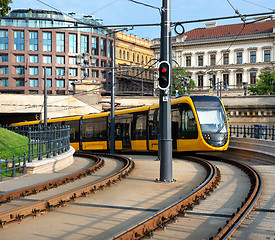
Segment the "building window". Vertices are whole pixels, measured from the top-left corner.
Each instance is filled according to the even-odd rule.
[[[64,76],[65,74],[65,69],[63,68],[56,68],[56,75],[59,76]]]
[[[76,57],[69,57],[69,64],[72,65],[76,65]]]
[[[52,80],[51,79],[47,79],[47,87],[52,87]],[[43,87],[44,85],[44,79],[43,81]]]
[[[108,40],[108,57],[111,58],[112,58],[112,43],[113,45],[112,41]]]
[[[38,32],[34,32],[30,31],[29,34],[29,50],[32,51],[38,51]]]
[[[43,32],[43,51],[52,51],[52,34],[49,32]]]
[[[186,56],[186,66],[191,66],[191,56]]]
[[[8,62],[8,55],[1,55],[1,62]]]
[[[0,50],[7,50],[8,48],[8,30],[0,30]]]
[[[270,50],[265,50],[264,53],[264,62],[270,62]]]
[[[198,66],[203,66],[203,55],[199,55],[198,58]]]
[[[1,87],[7,87],[8,85],[8,79],[1,79]]]
[[[237,52],[237,64],[242,64],[242,52]]]
[[[38,87],[38,79],[30,79],[29,81],[30,87]]]
[[[99,76],[99,72],[96,70],[92,70],[92,77],[94,78],[98,78]]]
[[[63,80],[56,80],[56,87],[59,88],[64,88],[65,86],[65,81]]]
[[[65,34],[63,33],[56,33],[56,52],[65,52]]]
[[[98,38],[94,37],[92,37],[91,48],[91,54],[94,55],[98,55]]]
[[[203,75],[198,75],[198,88],[203,88]]]
[[[229,63],[229,53],[224,53],[223,56],[223,63],[224,65],[228,65]]]
[[[137,62],[139,62],[139,54],[137,54]]]
[[[125,59],[125,51],[123,51],[123,59]]]
[[[229,74],[223,74],[223,84],[224,88],[225,86],[229,86]]]
[[[23,63],[25,59],[24,60],[24,55],[16,55],[16,62]]]
[[[50,67],[46,67],[46,74],[47,76],[52,75],[52,68]],[[43,70],[43,72],[44,72],[44,71]]]
[[[29,74],[32,75],[38,75],[38,67],[30,67],[29,70]]]
[[[16,74],[18,75],[25,74],[25,68],[23,67],[16,67]]]
[[[52,63],[52,56],[43,56],[43,63],[50,64]]]
[[[57,56],[56,59],[56,64],[65,64],[65,57],[63,56]]]
[[[101,39],[101,45],[100,43],[101,47],[101,56],[106,56],[106,39]],[[125,58],[125,51],[124,53],[124,60]]]
[[[133,52],[133,61],[135,61],[135,54]]]
[[[76,53],[77,51],[77,39],[76,41],[77,37],[76,39],[77,35],[75,34],[69,34],[69,52],[72,53]]]
[[[216,64],[216,55],[215,54],[211,54],[210,57],[210,65],[213,66]]]
[[[242,86],[242,73],[236,73],[236,83],[238,87]]]
[[[8,67],[6,65],[5,67],[1,67],[1,74],[8,74]]]
[[[77,76],[77,69],[70,68],[69,71],[69,75],[72,76]]]
[[[24,50],[24,31],[14,31],[14,50]]]
[[[250,72],[250,84],[256,84],[256,72]]]
[[[256,51],[251,51],[250,54],[250,63],[256,63]]]
[[[36,55],[30,55],[29,58],[29,62],[32,63],[38,63],[38,56]]]
[[[81,35],[81,53],[88,53],[88,36],[84,35]]]
[[[23,79],[16,79],[16,87],[20,87],[25,86],[25,80]]]

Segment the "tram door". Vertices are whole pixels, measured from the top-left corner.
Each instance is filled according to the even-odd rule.
[[[172,139],[173,139],[172,143],[172,147],[175,151],[177,149],[177,145],[178,133],[179,129],[178,124],[178,122],[176,122],[172,121]]]
[[[122,133],[122,148],[127,148],[127,149],[131,148],[130,130],[130,124],[128,123],[121,123]]]
[[[179,138],[179,127],[181,116],[180,109],[180,105],[178,104],[172,106],[172,137],[173,141],[172,142],[172,146],[173,150],[176,150],[177,148],[177,141]]]
[[[122,143],[122,149],[131,149],[131,130],[132,114],[124,114],[122,115],[117,115],[115,121],[116,137],[116,141],[121,141]]]

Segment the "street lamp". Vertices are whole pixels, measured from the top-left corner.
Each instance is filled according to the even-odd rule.
[[[81,55],[77,55],[76,58],[76,64],[80,66],[84,66],[85,70],[84,71],[84,78],[80,81],[84,80],[88,80],[88,74],[89,60],[90,54],[88,53],[84,53]]]
[[[184,88],[184,95],[188,95],[187,92],[187,87],[190,83],[190,78],[188,77],[183,77],[183,79],[181,81]]]
[[[247,82],[243,82],[244,94],[245,97],[247,95],[248,83]]]

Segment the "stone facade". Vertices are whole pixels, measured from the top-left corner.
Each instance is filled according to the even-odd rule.
[[[187,32],[183,34],[172,38],[172,57],[179,65],[190,73],[191,77],[196,82],[196,91],[203,91],[218,87],[220,82],[223,89],[231,89],[238,90],[243,93],[243,84],[252,85],[256,83],[256,78],[259,74],[261,70],[266,71],[271,71],[275,65],[275,20],[265,20],[267,21],[257,22],[245,25],[241,24],[237,24],[217,26],[216,23],[206,24],[206,28],[198,28]],[[155,52],[155,58],[159,58],[160,54],[160,39],[155,39],[152,47]]]

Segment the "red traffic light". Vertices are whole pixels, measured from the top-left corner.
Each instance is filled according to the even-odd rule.
[[[169,88],[170,86],[170,66],[169,62],[165,61],[163,61],[159,63],[158,73],[159,71],[158,85],[160,89],[165,90]]]

